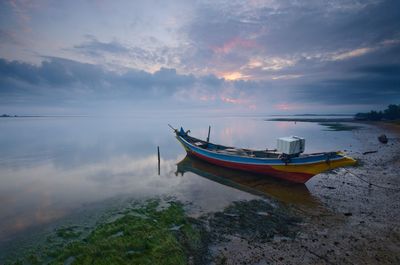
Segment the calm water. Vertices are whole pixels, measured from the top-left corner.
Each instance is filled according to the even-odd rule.
[[[219,182],[188,168],[178,170],[177,165],[185,156],[184,150],[176,140],[167,124],[170,123],[177,127],[181,125],[191,130],[191,135],[206,138],[208,125],[212,126],[211,141],[223,144],[249,148],[275,148],[276,137],[295,135],[306,137],[306,152],[310,152],[348,149],[352,145],[356,144],[352,132],[344,131],[339,132],[325,131],[326,128],[314,123],[274,122],[265,122],[263,117],[222,117],[140,118],[115,118],[65,117],[63,118],[0,118],[0,247],[14,238],[67,217],[71,213],[84,205],[101,202],[107,199],[126,195],[136,198],[143,198],[168,195],[184,201],[190,202],[197,211],[212,211],[222,209],[232,201],[250,199],[257,195],[247,190]],[[157,172],[157,146],[161,147],[161,176]],[[299,193],[308,191],[305,185]]]

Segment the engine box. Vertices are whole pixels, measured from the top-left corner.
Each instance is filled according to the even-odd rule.
[[[300,137],[294,136],[289,136],[291,137],[286,137],[278,138],[277,141],[277,151],[288,155],[291,155],[303,153],[305,149],[305,139]]]

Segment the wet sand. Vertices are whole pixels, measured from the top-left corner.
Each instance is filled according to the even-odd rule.
[[[228,241],[215,243],[211,250],[213,258],[212,264],[400,264],[400,130],[398,125],[378,123],[373,125],[369,124],[358,130],[353,131],[355,139],[360,142],[362,147],[358,149],[347,150],[348,154],[355,158],[359,161],[359,166],[346,169],[340,169],[315,176],[308,185],[311,192],[320,202],[319,206],[313,207],[298,205],[292,205],[288,207],[289,211],[302,219],[299,231],[294,238],[275,236],[271,242],[262,243],[235,235],[230,235]],[[390,138],[388,144],[381,144],[377,138],[383,132]],[[362,154],[369,151],[378,151],[375,153]],[[367,181],[377,185],[369,185]]]

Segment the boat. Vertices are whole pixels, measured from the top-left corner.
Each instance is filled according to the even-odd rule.
[[[176,129],[169,125],[174,131],[177,139],[182,145],[189,156],[193,156],[212,164],[237,170],[249,172],[273,177],[296,183],[305,183],[314,176],[325,171],[331,170],[335,168],[355,165],[357,161],[352,158],[339,151],[304,154],[300,152],[292,153],[289,152],[285,153],[277,151],[277,149],[271,150],[256,150],[232,147],[215,144],[209,141],[210,127],[208,136],[206,141],[190,136],[190,130],[186,131],[181,127],[180,130]]]
[[[258,196],[261,196],[275,199],[285,204],[292,204],[316,208],[320,206],[320,203],[317,198],[313,197],[306,185],[290,182],[283,180],[258,174],[242,171],[232,169],[215,165],[195,157],[186,155],[184,159],[177,164],[177,169],[175,173],[178,176],[183,175],[188,172],[226,186]]]

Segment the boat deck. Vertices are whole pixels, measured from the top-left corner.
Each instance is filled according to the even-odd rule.
[[[206,143],[208,142],[193,137],[187,136],[186,135],[185,139],[192,144],[200,148],[218,153],[225,154],[243,156],[247,157],[264,158],[278,158],[280,154],[281,153],[278,153],[274,150],[254,150],[238,148],[226,146],[218,145],[211,143]]]

